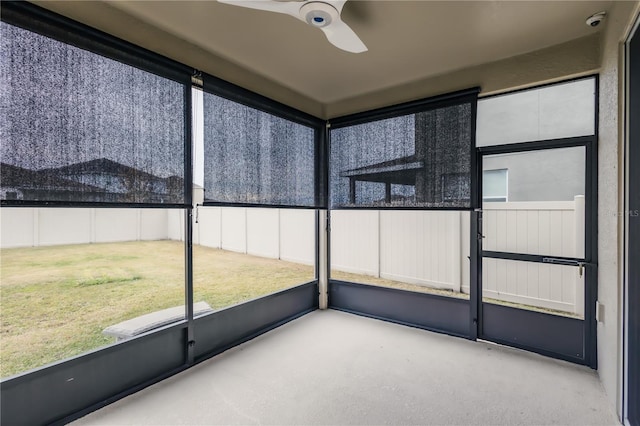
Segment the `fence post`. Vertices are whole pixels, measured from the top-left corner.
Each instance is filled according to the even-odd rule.
[[[184,225],[179,227],[180,233],[180,241],[186,241],[186,236],[185,229]],[[179,218],[180,224],[184,224],[186,219],[185,218],[185,211],[186,210],[182,209],[179,212]]]
[[[32,245],[37,248],[40,244],[39,213],[40,209],[38,208],[34,208],[30,210],[32,210],[33,214],[32,218],[33,218],[33,238]]]
[[[282,252],[282,222],[281,209],[277,209],[278,217],[278,254],[277,259],[280,260],[282,259],[281,250]]]
[[[142,240],[142,236],[143,216],[142,209],[136,209],[136,241],[140,241]]]
[[[218,224],[218,248],[222,250],[222,232],[223,228],[222,215],[222,207],[216,207],[217,210],[218,208],[218,219],[219,217]]]
[[[574,253],[576,258],[584,258],[585,252],[585,195],[578,195],[574,197],[574,212],[575,234],[575,251]],[[584,316],[585,302],[585,296],[584,273],[581,278],[577,273],[575,279],[576,298],[575,296],[575,313]]]
[[[378,231],[377,238],[377,270],[376,277],[381,278],[381,264],[382,256],[381,249],[382,241],[381,243],[382,233],[381,210],[377,210],[377,233]]]
[[[96,220],[96,215],[97,213],[95,208],[91,208],[90,211],[90,221],[89,238],[89,242],[92,243],[96,243],[96,227],[97,229]]]
[[[452,290],[459,293],[461,292],[462,270],[460,259],[464,257],[462,251],[461,230],[462,226],[461,219],[462,214],[458,211],[454,211],[450,217],[448,227],[452,231],[451,239],[452,243],[451,247],[449,263],[452,283]],[[443,212],[448,216],[448,212]]]

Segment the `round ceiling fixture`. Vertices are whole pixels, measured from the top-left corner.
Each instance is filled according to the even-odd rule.
[[[339,13],[334,7],[326,3],[311,1],[304,4],[300,9],[300,14],[308,24],[320,28],[330,25],[334,18],[339,19]]]
[[[606,12],[602,11],[592,15],[586,20],[586,25],[590,26],[591,27],[597,27],[603,21],[606,16]]]

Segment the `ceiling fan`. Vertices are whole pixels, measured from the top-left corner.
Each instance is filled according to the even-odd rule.
[[[322,30],[330,43],[343,50],[354,53],[360,53],[369,50],[356,34],[347,24],[343,22],[340,16],[343,7],[347,0],[326,0],[318,1],[314,0],[292,1],[268,0],[217,0],[222,3],[255,9],[287,14]]]

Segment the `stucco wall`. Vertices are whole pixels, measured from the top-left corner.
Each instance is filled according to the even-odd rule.
[[[638,2],[618,2],[613,5],[608,14],[602,46],[602,63],[600,76],[599,131],[599,142],[598,155],[599,163],[598,184],[599,188],[598,215],[599,232],[598,237],[599,262],[598,277],[598,300],[604,307],[605,316],[598,324],[598,372],[606,392],[619,415],[621,414],[621,318],[622,282],[620,273],[622,218],[618,213],[622,210],[621,184],[622,140],[622,92],[623,76],[621,44],[640,5]]]
[[[506,155],[502,154],[483,157],[483,170],[508,169],[508,201],[514,202],[527,201],[573,201],[575,196],[585,194],[584,181],[585,172],[584,163],[584,149],[580,147],[547,151],[518,153]]]

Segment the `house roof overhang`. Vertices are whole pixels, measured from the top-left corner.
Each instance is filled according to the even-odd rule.
[[[375,182],[388,184],[411,185],[415,185],[416,177],[417,173],[424,169],[424,162],[419,160],[413,155],[375,164],[341,172],[341,177],[347,177],[359,181]]]

